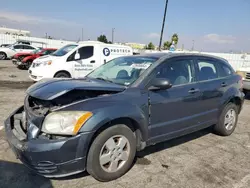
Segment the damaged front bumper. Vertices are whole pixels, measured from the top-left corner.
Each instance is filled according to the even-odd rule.
[[[90,133],[82,133],[78,135],[72,137],[68,137],[57,139],[39,138],[27,139],[28,138],[22,139],[23,135],[27,135],[24,130],[20,127],[20,120],[15,117],[16,114],[21,114],[25,108],[21,107],[10,115],[8,119],[5,122],[5,130],[8,143],[18,159],[25,165],[40,175],[47,177],[62,177],[67,176],[81,172],[85,170],[86,157],[88,148],[92,134]]]

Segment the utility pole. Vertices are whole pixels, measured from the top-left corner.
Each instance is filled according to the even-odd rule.
[[[114,43],[114,32],[115,28],[112,28],[112,43]]]
[[[162,41],[163,34],[164,30],[165,23],[167,8],[168,4],[168,0],[166,0],[165,8],[163,20],[161,33],[159,47],[159,51],[161,51]]]
[[[46,35],[46,40],[48,37],[47,36],[47,32]]]

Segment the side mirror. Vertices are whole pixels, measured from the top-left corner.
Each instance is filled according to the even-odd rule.
[[[151,87],[150,85],[149,90],[153,91],[154,90],[166,90],[172,87],[172,85],[169,81],[168,79],[160,78],[156,78],[152,80],[151,83]]]
[[[80,55],[77,51],[74,57],[75,60],[79,60],[80,59]]]

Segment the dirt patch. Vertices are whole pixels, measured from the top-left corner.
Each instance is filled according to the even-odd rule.
[[[31,81],[6,81],[0,80],[0,88],[16,89],[26,89],[34,83]]]

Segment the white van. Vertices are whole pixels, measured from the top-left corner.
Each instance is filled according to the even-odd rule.
[[[34,60],[31,66],[28,71],[29,72],[29,76],[33,81],[38,81],[44,78],[78,78],[86,76],[87,74],[101,65],[113,59],[121,56],[132,55],[133,53],[132,48],[128,46],[120,45],[108,44],[100,42],[94,41],[86,41],[82,42],[73,44],[69,44],[59,49],[53,53],[49,55],[40,57]]]

